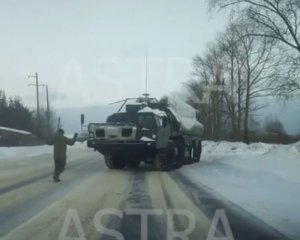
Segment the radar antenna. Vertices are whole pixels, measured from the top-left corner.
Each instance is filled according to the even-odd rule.
[[[145,94],[143,94],[146,98],[147,96],[145,95],[149,95],[147,91],[148,91],[147,87],[148,89],[148,48],[147,46],[146,53],[146,64],[145,68],[146,66],[145,75]]]

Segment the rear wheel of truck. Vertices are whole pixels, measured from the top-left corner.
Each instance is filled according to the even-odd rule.
[[[156,154],[154,160],[154,169],[157,171],[162,171],[165,165],[165,154],[163,150],[159,150]]]
[[[200,160],[202,149],[202,144],[200,140],[197,145],[196,143],[193,147],[193,154],[194,162],[200,162]]]
[[[126,161],[120,157],[111,155],[106,155],[104,156],[106,165],[109,169],[121,169],[125,167],[126,163]]]
[[[193,149],[192,145],[187,145],[186,147],[185,145],[184,163],[184,164],[188,165],[186,164],[192,164],[194,162],[193,155]]]
[[[179,168],[182,167],[182,166],[184,162],[184,156],[185,146],[183,140],[178,140],[175,142],[176,146],[176,155],[175,164],[175,168]]]

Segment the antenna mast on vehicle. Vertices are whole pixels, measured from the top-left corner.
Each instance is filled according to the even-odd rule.
[[[149,95],[147,91],[148,91],[148,48],[147,46],[146,53],[146,64],[145,68],[146,66],[145,75],[145,92],[146,93],[142,94],[145,98],[147,103],[147,97],[148,99]]]
[[[118,103],[122,103],[121,107],[118,110],[119,113],[128,101],[129,100],[137,100],[139,102],[143,102],[148,105],[149,101],[156,102],[157,102],[157,99],[155,98],[149,98],[150,94],[148,92],[148,48],[147,46],[146,53],[146,57],[145,74],[145,93],[141,95],[144,97],[138,98],[128,98],[118,101],[110,103],[109,105],[117,104]]]
[[[146,55],[146,64],[145,79],[145,95],[148,94],[147,91],[148,78],[147,77],[148,73],[147,75],[148,71],[148,48],[147,46]]]

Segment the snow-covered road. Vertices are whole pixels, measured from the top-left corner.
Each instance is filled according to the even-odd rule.
[[[179,231],[184,231],[195,219],[195,226],[188,235],[189,239],[207,239],[212,229],[212,220],[216,218],[219,209],[223,209],[225,214],[218,218],[223,225],[218,225],[220,231],[230,235],[225,226],[227,219],[234,239],[299,239],[300,235],[299,191],[300,183],[297,171],[300,167],[298,145],[283,146],[258,144],[247,146],[240,143],[224,143],[204,142],[204,152],[200,163],[187,166],[169,173],[152,171],[149,167],[143,165],[137,169],[107,170],[100,154],[92,151],[81,144],[69,149],[67,170],[62,174],[62,183],[52,183],[52,160],[51,147],[7,149],[0,154],[0,239],[71,239],[63,237],[71,236],[75,239],[116,239],[103,234],[104,230],[101,226],[116,230],[129,240],[142,239],[141,230],[141,216],[126,212],[131,209],[148,211],[148,239],[167,239],[167,232],[171,232],[169,223],[170,209],[185,210],[174,215],[174,228]],[[103,217],[99,221],[99,214]],[[117,233],[107,232],[112,235]]]

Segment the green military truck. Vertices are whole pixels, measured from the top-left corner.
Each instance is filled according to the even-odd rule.
[[[172,104],[167,101],[156,101],[158,100],[145,95],[136,99],[128,99],[124,100],[122,105],[118,112],[113,114],[108,117],[106,123],[88,123],[89,138],[87,142],[87,146],[96,150],[103,154],[107,167],[111,169],[121,169],[126,166],[131,167],[136,167],[142,162],[153,165],[158,170],[168,170],[181,167],[184,164],[188,164],[200,161],[201,150],[201,139],[203,131],[203,125],[196,120],[196,111],[188,105],[183,103],[181,114],[177,111],[179,107],[178,103]]]

